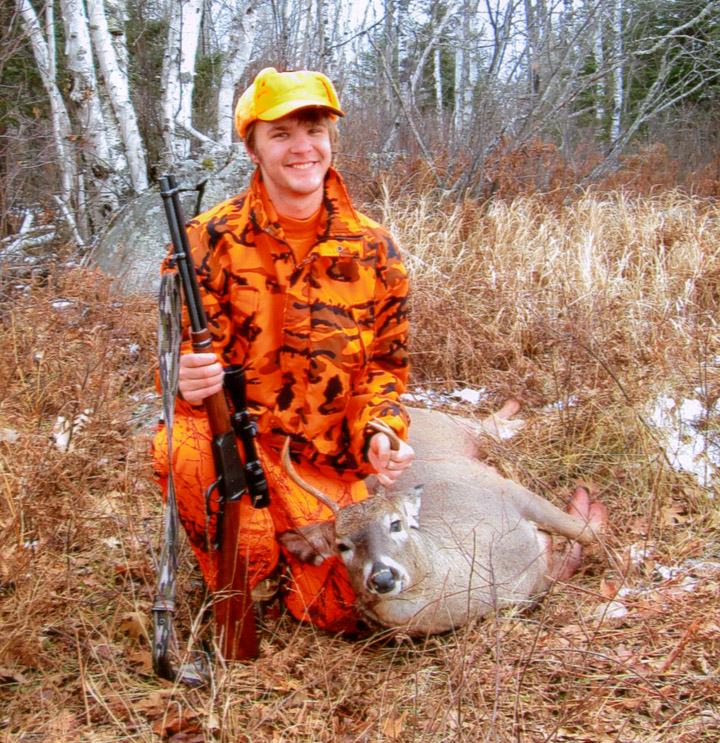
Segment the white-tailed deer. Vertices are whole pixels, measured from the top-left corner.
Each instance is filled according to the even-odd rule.
[[[411,409],[410,443],[416,452],[412,467],[400,477],[393,489],[375,494],[363,502],[341,509],[315,490],[301,483],[335,511],[335,521],[316,524],[280,534],[281,542],[302,561],[318,564],[331,555],[341,556],[356,594],[358,609],[364,616],[383,627],[398,627],[415,636],[449,631],[507,604],[528,604],[549,587],[556,574],[552,564],[552,533],[586,545],[597,538],[603,519],[603,508],[597,504],[590,506],[587,491],[579,490],[574,498],[575,517],[483,464],[475,457],[477,444],[469,421],[435,411]],[[293,477],[290,460],[286,452],[286,466]]]

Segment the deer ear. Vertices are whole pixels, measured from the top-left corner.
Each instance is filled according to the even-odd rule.
[[[277,535],[278,540],[287,552],[301,562],[318,566],[327,558],[337,555],[335,543],[333,522],[323,522],[312,524],[283,532]]]
[[[410,528],[419,528],[419,515],[421,504],[421,497],[424,487],[423,485],[418,485],[405,491],[403,500],[408,524]]]

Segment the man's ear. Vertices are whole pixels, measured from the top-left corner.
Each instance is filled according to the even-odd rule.
[[[288,553],[293,556],[301,562],[311,564],[316,566],[321,564],[324,560],[338,554],[335,542],[333,522],[322,522],[301,527],[283,532],[277,535],[278,540]]]
[[[254,164],[259,165],[259,159],[256,154],[249,146],[246,140],[243,140],[244,145],[247,153],[250,159]]]

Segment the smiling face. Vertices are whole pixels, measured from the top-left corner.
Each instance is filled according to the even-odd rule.
[[[260,167],[265,187],[275,207],[281,215],[300,219],[310,217],[319,209],[322,202],[324,180],[331,162],[332,150],[330,120],[323,116],[300,116],[293,114],[274,121],[255,121],[251,137],[246,140],[246,147],[251,160]]]

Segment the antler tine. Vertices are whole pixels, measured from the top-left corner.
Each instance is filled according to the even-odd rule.
[[[379,420],[373,420],[368,423],[368,426],[378,432],[385,433],[391,441],[391,448],[395,451],[399,450],[401,442],[396,431],[383,421]]]
[[[286,437],[283,446],[281,456],[283,466],[290,479],[330,509],[336,517],[340,510],[339,506],[326,495],[312,485],[308,483],[299,476],[295,469],[290,456],[290,437]]]

